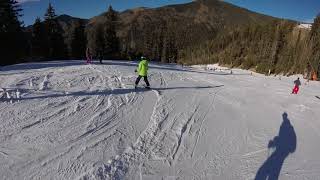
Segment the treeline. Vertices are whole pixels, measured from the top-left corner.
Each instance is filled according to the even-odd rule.
[[[110,6],[106,15],[106,23],[94,33],[87,32],[88,26],[86,21],[82,20],[74,20],[69,27],[64,28],[61,21],[58,18],[53,7],[50,3],[45,14],[44,13],[43,21],[38,17],[32,27],[33,28],[27,28],[23,27],[23,23],[19,21],[21,10],[17,2],[13,0],[4,0],[0,2],[0,35],[1,41],[0,45],[1,55],[0,65],[6,65],[30,61],[42,61],[68,59],[84,59],[86,54],[86,48],[90,49],[91,53],[98,54],[102,57],[107,58],[120,58],[119,39],[116,34],[116,29],[117,13]]]
[[[180,50],[189,45],[193,45],[200,42],[201,38],[204,39],[208,38],[207,34],[212,33],[202,24],[196,27],[193,26],[192,20],[186,18],[176,17],[167,18],[165,13],[157,11],[159,18],[153,18],[142,16],[143,20],[135,18],[132,20],[128,20],[124,18],[120,18],[118,12],[114,19],[108,20],[109,12],[114,12],[109,9],[107,13],[102,15],[103,18],[93,18],[87,26],[88,42],[88,46],[93,49],[94,54],[98,54],[97,52],[99,47],[103,47],[103,44],[100,39],[104,36],[114,34],[112,39],[116,39],[115,44],[114,52],[108,54],[117,54],[113,58],[119,57],[123,59],[135,59],[143,55],[155,61],[160,61],[165,63],[172,62],[177,62]],[[116,27],[110,29],[116,29],[116,32],[108,33],[108,27]],[[110,22],[114,22],[110,26]]]
[[[129,30],[123,37],[124,37],[122,45],[124,53],[130,56],[136,56],[140,54],[143,54],[151,59],[165,63],[175,63],[179,60],[180,56],[180,52],[187,47],[191,47],[202,43],[204,39],[210,38],[214,37],[215,33],[214,31],[210,31],[204,24],[199,24],[195,27],[191,19],[178,17],[164,18],[160,18],[165,15],[160,14],[158,19],[146,19],[144,23],[140,23],[136,20],[131,23]]]
[[[24,44],[23,53],[18,57],[14,57],[13,54],[17,54],[16,48],[10,48],[13,50],[7,55],[13,58],[4,58],[0,65],[11,64],[28,61],[42,61],[68,59],[85,59],[86,51],[88,47],[94,58],[113,59],[137,59],[143,55],[153,60],[168,63],[174,63],[178,61],[179,57],[179,52],[186,47],[201,43],[204,39],[211,38],[210,34],[216,33],[209,30],[204,23],[197,26],[193,26],[192,19],[177,17],[168,18],[166,12],[159,12],[159,17],[167,17],[165,18],[149,18],[145,24],[137,21],[133,21],[127,31],[123,31],[122,21],[119,17],[119,13],[110,6],[105,14],[103,14],[101,22],[96,22],[93,20],[89,22],[78,19],[73,21],[71,25],[63,26],[64,20],[59,19],[60,17],[56,15],[55,10],[50,3],[42,20],[38,17],[31,28],[23,28],[18,20],[20,10],[15,1],[6,0],[16,12],[16,20],[19,24],[19,30],[22,34],[23,38],[19,38],[15,41],[7,41],[13,45]]]
[[[228,66],[255,70],[262,73],[270,72],[275,74],[316,73],[320,76],[320,15],[316,18],[311,30],[298,28],[296,23],[292,21],[280,20],[258,24],[253,22],[248,25],[226,26],[221,22],[210,25],[200,22],[195,24],[192,18],[177,15],[168,17],[168,11],[154,11],[157,18],[151,18],[147,16],[142,16],[143,19],[134,19],[129,21],[124,25],[126,19],[121,19],[119,13],[113,10],[111,5],[101,19],[93,18],[90,22],[79,19],[72,21],[71,25],[64,26],[50,3],[42,21],[38,18],[30,30],[24,28],[18,19],[21,10],[15,0],[2,0],[0,4],[0,15],[1,58],[0,65],[12,64],[25,61],[65,59],[84,59],[87,47],[95,57],[110,59],[134,59],[143,55],[150,59],[167,63],[195,64],[218,63]]]
[[[62,59],[67,57],[68,53],[66,44],[64,43],[63,30],[57,21],[55,11],[50,3],[44,18],[44,22],[41,22],[40,18],[37,18],[32,31],[30,46],[31,47],[30,56],[36,59]]]
[[[118,36],[117,35],[117,30],[119,21],[118,18],[118,12],[114,11],[112,7],[110,6],[109,5],[108,11],[104,14],[105,22],[96,26],[91,24],[90,23],[86,29],[87,38],[88,42],[88,48],[89,48],[95,57],[100,56],[101,58],[108,59],[121,59],[123,55],[120,50],[120,41]]]
[[[69,27],[63,29],[61,24],[54,11],[54,9],[50,3],[43,22],[38,18],[32,28],[31,49],[31,58],[41,60],[68,59],[84,59],[85,57],[87,47],[91,53],[102,58],[120,58],[119,49],[119,39],[116,35],[116,30],[117,12],[113,10],[111,6],[109,8],[107,13],[105,14],[106,18],[106,23],[98,28],[96,28],[94,32],[88,30],[86,22],[81,20],[73,21]]]
[[[320,16],[316,18],[311,30],[298,28],[296,23],[284,20],[280,21],[276,21],[270,24],[261,25],[253,24],[247,26],[239,27],[222,32],[213,39],[208,41],[200,46],[187,48],[181,51],[179,59],[180,63],[195,64],[220,63],[220,64],[232,67],[238,67],[246,69],[251,69],[261,73],[268,73],[270,72],[276,74],[283,73],[287,74],[304,73],[310,73],[314,72],[319,74],[320,70]]]
[[[24,34],[22,27],[22,23],[18,19],[22,10],[18,6],[17,2],[10,0],[1,0],[0,3],[0,55],[1,53],[0,61],[0,65],[12,64],[17,63],[23,58],[26,57],[28,46],[26,42],[27,41],[25,32]]]

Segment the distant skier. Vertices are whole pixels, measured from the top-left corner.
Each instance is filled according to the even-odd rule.
[[[292,94],[297,94],[299,92],[299,88],[301,85],[300,78],[298,78],[298,79],[294,81],[295,86],[294,87],[292,91]]]
[[[86,63],[88,64],[92,63],[92,54],[89,47],[87,47],[86,52],[86,56],[87,60]]]
[[[102,60],[103,62],[103,50],[100,49],[98,52],[98,56],[100,64],[103,64]]]
[[[135,83],[135,87],[136,89],[138,85],[141,78],[143,77],[146,84],[146,88],[149,89],[150,89],[150,85],[147,77],[148,73],[148,62],[147,58],[146,58],[142,56],[137,69],[136,68],[135,72],[138,72],[138,78],[137,78]]]
[[[6,90],[3,88],[2,90],[0,87],[0,99],[4,99],[6,94]]]

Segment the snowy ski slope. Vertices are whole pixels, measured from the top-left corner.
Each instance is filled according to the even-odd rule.
[[[167,179],[206,179],[231,180],[271,179],[276,177],[278,172],[280,180],[320,180],[320,83],[311,82],[305,86],[304,79],[299,95],[290,95],[295,77],[269,77],[234,68],[231,75],[228,69],[212,71],[199,66],[184,68],[174,65],[150,64],[149,80],[153,89],[147,90],[140,88],[134,91],[133,86],[136,76],[134,72],[136,64],[132,62],[108,61],[103,65],[86,65],[79,61],[57,61],[23,64],[3,67],[0,72],[0,87],[5,89],[10,95],[11,100],[4,95],[0,102],[0,179],[103,179]],[[15,98],[17,90],[21,98]]]

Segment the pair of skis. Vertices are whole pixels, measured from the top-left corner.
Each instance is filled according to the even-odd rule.
[[[135,90],[143,88],[147,90],[151,90],[151,87],[147,86],[137,86],[134,84],[127,84],[125,85],[132,86],[133,86]]]

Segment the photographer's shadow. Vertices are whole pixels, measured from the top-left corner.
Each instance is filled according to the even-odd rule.
[[[277,135],[274,139],[269,142],[268,147],[269,148],[274,148],[275,150],[259,169],[256,175],[255,180],[278,180],[280,173],[281,169],[285,159],[289,156],[290,153],[294,153],[296,149],[297,140],[295,131],[288,118],[288,116],[286,112],[282,114],[283,120],[283,121],[280,128],[278,137]]]

